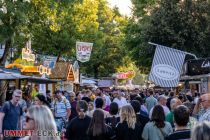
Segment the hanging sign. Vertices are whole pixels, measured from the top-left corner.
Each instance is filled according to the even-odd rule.
[[[209,74],[210,72],[210,58],[205,58],[201,59],[198,59],[190,60],[185,63],[186,64],[186,68],[184,70],[184,74],[187,75],[191,76],[198,75]]]
[[[114,75],[117,79],[127,79],[131,78],[135,76],[135,72],[133,71],[127,71],[129,72],[124,72],[118,73]]]
[[[42,65],[51,69],[54,69],[55,68],[56,60],[57,62],[57,57],[53,56],[46,55],[42,55],[38,54],[37,57],[37,61],[41,63]]]
[[[26,47],[24,48],[22,48],[22,59],[24,60],[31,61],[35,62],[35,56],[32,52],[31,47],[31,41],[29,41],[26,43]]]
[[[89,61],[93,45],[93,43],[83,42],[76,42],[76,48],[77,60],[81,62],[85,62]]]
[[[5,44],[0,44],[0,58],[2,58],[5,51]]]

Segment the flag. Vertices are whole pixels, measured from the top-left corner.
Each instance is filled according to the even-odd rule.
[[[85,62],[89,61],[92,49],[93,43],[83,42],[76,42],[76,48],[77,60],[81,62]]]
[[[157,45],[156,48],[155,54],[153,60],[152,66],[149,77],[149,80],[154,82],[155,84],[160,86],[163,87],[177,87],[180,77],[180,76],[186,53],[182,51],[159,45]]]

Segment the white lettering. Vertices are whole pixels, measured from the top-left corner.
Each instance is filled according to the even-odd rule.
[[[205,61],[204,60],[201,66],[202,68],[206,68],[210,67],[210,62],[208,60],[207,62]]]

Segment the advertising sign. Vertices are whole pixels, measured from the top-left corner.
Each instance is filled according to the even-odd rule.
[[[55,68],[56,60],[57,62],[57,57],[53,56],[45,55],[38,55],[37,61],[42,63],[43,66],[51,69]]]
[[[35,60],[35,54],[32,53],[31,46],[31,41],[30,40],[26,43],[26,47],[24,48],[22,48],[22,59],[27,61],[31,61],[34,62]]]
[[[187,67],[184,72],[187,75],[191,76],[198,75],[209,74],[210,72],[210,58],[205,58],[203,59],[198,59],[190,60],[186,62],[186,67]]]
[[[93,43],[83,42],[76,42],[76,50],[77,60],[81,62],[85,62],[89,61],[93,45]]]
[[[131,78],[135,76],[135,72],[133,71],[127,71],[129,72],[124,72],[115,74],[114,76],[118,79],[127,79]]]

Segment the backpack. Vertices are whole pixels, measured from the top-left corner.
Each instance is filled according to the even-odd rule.
[[[11,109],[11,105],[10,101],[8,101],[4,103],[8,106],[8,111],[12,110]],[[23,113],[22,108],[19,104],[18,102],[18,106],[20,109],[20,116],[24,114]]]
[[[57,110],[56,105],[56,101],[58,100],[54,100],[54,116]],[[66,98],[64,98],[62,99],[65,105],[66,110],[67,108],[67,103]]]

